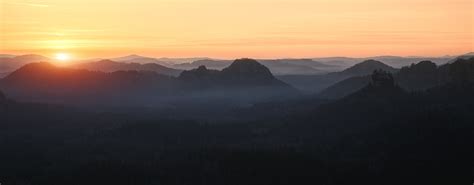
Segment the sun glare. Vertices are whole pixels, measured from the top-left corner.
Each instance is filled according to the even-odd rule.
[[[69,58],[71,58],[69,54],[65,53],[57,53],[55,56],[56,59],[60,61],[67,61],[71,59]]]

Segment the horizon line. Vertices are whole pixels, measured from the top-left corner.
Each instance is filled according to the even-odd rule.
[[[391,57],[414,58],[434,58],[453,57],[465,55],[474,53],[474,50],[469,52],[460,54],[448,54],[435,56],[431,56],[425,55],[427,56],[417,55],[395,55],[385,54],[366,56],[354,56],[346,55],[348,56],[340,55],[319,56],[307,57],[251,57],[247,56],[237,57],[221,57],[199,56],[159,56],[145,55],[133,53],[113,56],[103,57],[78,57],[73,60],[79,60],[102,59],[111,59],[132,56],[136,56],[157,59],[183,59],[204,58],[218,60],[230,60],[244,58],[248,58],[264,60],[288,59],[309,59],[340,58],[346,58],[363,59],[375,57]],[[34,53],[11,54],[9,53],[0,53],[0,55],[22,56],[31,55],[37,55],[49,58],[54,58],[53,55],[49,55]]]

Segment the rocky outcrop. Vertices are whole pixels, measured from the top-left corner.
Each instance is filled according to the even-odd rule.
[[[398,70],[394,68],[383,63],[379,61],[373,60],[366,60],[351,67],[341,72],[339,72],[339,75],[346,76],[360,76],[367,75],[371,73],[375,70],[382,70],[393,73],[397,71]]]
[[[465,84],[469,84],[474,83],[474,57],[472,57],[468,59],[459,59],[455,62],[449,65],[449,75],[451,79],[450,79],[452,83]]]
[[[224,87],[240,87],[244,86],[248,87],[255,86],[284,86],[288,87],[290,86],[274,77],[268,68],[263,65],[252,59],[237,59],[229,66],[220,71],[216,70],[208,70],[205,66],[201,66],[196,69],[191,70],[182,72],[179,78],[183,83],[189,86],[201,86]]]
[[[370,85],[371,85],[376,88],[387,88],[394,87],[395,85],[394,79],[391,73],[381,70],[375,70],[371,76],[371,81]]]

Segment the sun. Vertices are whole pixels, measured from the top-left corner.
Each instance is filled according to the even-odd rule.
[[[56,59],[60,61],[67,61],[71,59],[71,56],[69,54],[65,53],[58,53],[55,55],[55,59]]]

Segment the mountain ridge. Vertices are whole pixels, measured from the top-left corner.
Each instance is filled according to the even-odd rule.
[[[474,57],[467,59],[459,58],[454,62],[438,66],[434,63],[430,61],[423,61],[404,67],[394,74],[395,82],[402,88],[408,91],[422,91],[434,87],[449,83],[455,79],[464,79],[471,82],[474,77]],[[358,76],[349,78],[339,82],[327,88],[318,94],[321,96],[328,98],[340,98],[345,96],[360,89],[369,82],[370,78],[367,76]]]
[[[135,63],[117,62],[112,60],[107,59],[94,62],[82,63],[71,66],[78,69],[85,69],[93,71],[111,72],[118,71],[126,71],[130,70],[143,71],[152,71],[157,73],[160,74],[171,76],[177,76],[183,71],[164,66],[156,63],[147,63],[143,64],[139,63]]]
[[[185,71],[182,72],[178,79],[195,81],[213,86],[225,86],[232,85],[257,86],[261,85],[263,86],[268,85],[285,86],[289,86],[289,85],[275,78],[270,70],[266,67],[255,60],[251,59],[244,58],[235,60],[232,64],[225,68],[219,71],[219,70],[208,69],[204,66],[201,66],[196,69]]]
[[[226,69],[221,71],[208,70],[204,67],[189,71],[184,71],[177,77],[166,76],[155,72],[130,70],[126,71],[104,72],[62,67],[58,67],[46,62],[28,64],[17,70],[0,80],[0,88],[18,100],[66,103],[82,103],[87,104],[112,102],[124,105],[128,103],[157,105],[161,102],[183,101],[190,98],[189,102],[206,97],[227,99],[236,102],[250,102],[273,97],[287,93],[297,93],[296,89],[287,84],[276,79],[266,67],[251,59],[239,59]],[[104,60],[104,64],[115,63],[114,61]]]

